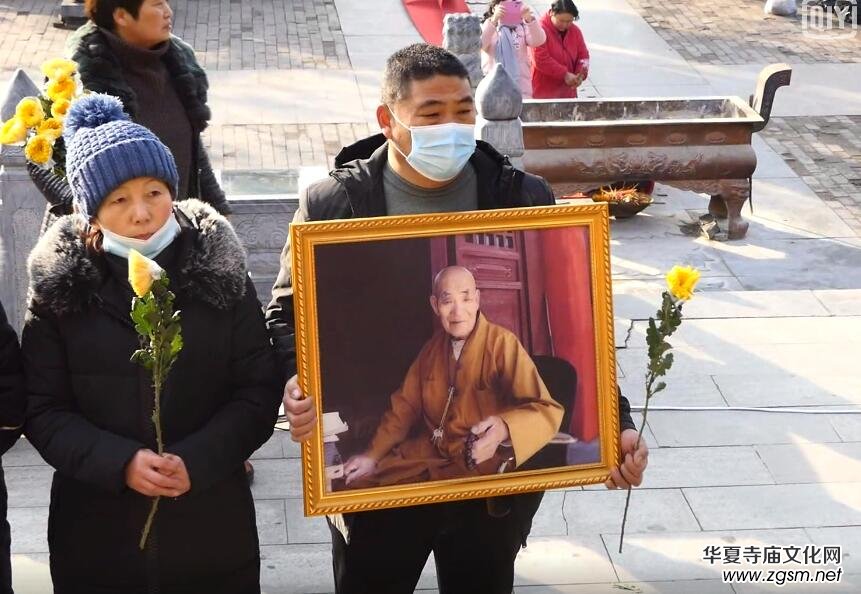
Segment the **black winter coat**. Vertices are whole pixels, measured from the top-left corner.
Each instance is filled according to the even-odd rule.
[[[207,105],[208,81],[205,73],[198,63],[192,48],[177,37],[172,37],[169,48],[163,59],[194,131],[192,163],[188,186],[189,197],[197,198],[211,205],[222,214],[228,214],[230,210],[224,193],[218,183],[200,136],[211,118],[211,111]],[[133,121],[140,108],[135,93],[125,80],[120,62],[114,54],[104,35],[91,21],[71,35],[67,43],[67,53],[77,63],[84,88],[90,91],[109,94],[120,99]],[[65,180],[36,165],[28,164],[28,171],[35,184],[49,202],[50,213],[56,216],[71,213],[71,191]],[[54,217],[47,217],[48,222]]]
[[[209,206],[191,199],[175,206],[182,232],[157,261],[167,270],[181,315],[184,347],[170,374],[161,402],[166,451],[183,458],[191,480],[191,491],[176,499],[162,499],[145,553],[136,548],[151,500],[126,487],[123,470],[139,448],[157,449],[151,415],[153,400],[150,373],[128,359],[139,343],[129,317],[132,296],[125,259],[86,251],[79,234],[81,219],[73,215],[60,218],[39,241],[30,258],[31,303],[22,338],[28,397],[26,435],[54,469],[48,536],[52,576],[58,592],[138,594],[157,591],[163,594],[202,592],[232,594],[259,593],[259,553],[254,506],[242,463],[272,434],[280,398],[279,380],[257,297],[246,272],[245,255],[230,224]]]
[[[378,134],[344,148],[336,158],[336,169],[330,172],[329,178],[308,186],[302,197],[293,222],[382,216],[387,216],[383,183],[383,169],[387,161],[387,142],[385,136]],[[514,168],[506,157],[497,152],[491,145],[478,140],[476,150],[470,160],[477,176],[478,208],[483,210],[490,209],[551,205],[556,202],[549,184],[542,178]],[[291,247],[289,239],[282,252],[280,273],[273,288],[273,297],[266,314],[267,323],[285,380],[296,373],[295,325],[293,315],[292,260]],[[531,522],[541,502],[543,492],[505,497],[519,521],[524,545],[531,528]],[[620,394],[620,423],[623,429],[635,427],[630,415],[629,402]],[[354,514],[345,514],[346,525],[351,526]]]
[[[0,454],[5,453],[16,441],[20,435],[24,420],[25,404],[20,354],[17,334],[9,324],[2,303],[0,303]]]

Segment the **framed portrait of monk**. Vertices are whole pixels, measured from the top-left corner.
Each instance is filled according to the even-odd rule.
[[[619,458],[618,400],[616,387],[607,205],[590,204],[300,223],[291,227],[298,376],[304,392],[314,397],[319,422],[313,438],[303,445],[304,504],[307,516],[501,495],[605,482]]]

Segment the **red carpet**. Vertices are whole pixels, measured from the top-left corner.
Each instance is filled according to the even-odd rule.
[[[470,12],[464,0],[403,0],[403,4],[416,28],[426,42],[436,45],[442,45],[442,31],[444,15],[451,13],[466,13]]]

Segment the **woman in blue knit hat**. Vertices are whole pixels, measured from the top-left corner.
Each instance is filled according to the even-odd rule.
[[[116,98],[96,94],[82,98],[72,108],[66,122],[67,171],[76,213],[60,218],[41,238],[29,259],[31,301],[22,339],[28,398],[26,435],[56,472],[53,479],[48,535],[51,571],[56,594],[124,594],[259,593],[259,558],[254,506],[242,462],[271,436],[280,398],[278,379],[257,296],[247,274],[245,254],[231,225],[210,206],[194,199],[175,203],[178,175],[172,154],[149,130],[128,120]],[[128,281],[127,255],[132,248],[155,261],[168,273],[182,319],[184,347],[170,373],[161,401],[165,454],[158,456],[152,420],[153,396],[149,372],[129,359],[140,343],[129,315],[133,293]],[[145,550],[137,546],[154,496],[162,498]]]

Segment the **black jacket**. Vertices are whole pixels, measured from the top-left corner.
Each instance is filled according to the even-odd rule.
[[[172,37],[169,48],[163,59],[194,131],[192,164],[188,186],[189,197],[197,198],[210,204],[223,214],[229,213],[229,206],[215,176],[206,151],[201,142],[201,132],[206,128],[211,117],[211,111],[207,105],[208,81],[204,71],[197,62],[193,49],[177,37]],[[114,54],[104,35],[91,21],[71,35],[67,43],[67,50],[72,59],[77,63],[84,88],[90,91],[109,94],[121,100],[127,113],[134,120],[140,108],[135,93],[125,81],[120,63]],[[28,171],[35,184],[49,202],[51,211],[55,215],[69,214],[71,210],[71,192],[67,183],[50,171],[29,163]]]
[[[25,399],[24,395],[20,353],[17,334],[7,321],[5,310],[0,302],[0,454],[5,453],[16,441],[20,435],[24,420]]]
[[[177,499],[162,499],[145,554],[136,548],[151,500],[126,487],[123,470],[139,448],[157,449],[151,415],[153,400],[150,372],[128,359],[139,343],[129,315],[132,296],[125,259],[88,252],[80,239],[80,219],[73,214],[59,219],[42,237],[30,257],[31,301],[22,339],[28,398],[26,435],[54,469],[48,536],[54,582],[86,592],[141,592],[156,580],[162,592],[258,592],[259,557],[254,505],[242,462],[271,436],[280,399],[279,380],[257,297],[246,272],[245,255],[230,224],[207,205],[191,199],[176,205],[182,233],[157,260],[167,270],[181,315],[184,347],[170,374],[161,402],[166,450],[183,458],[191,480],[191,491]]]
[[[300,198],[299,208],[293,222],[383,216],[387,216],[383,184],[383,169],[387,161],[387,142],[382,133],[360,141],[343,149],[336,159],[336,169],[331,172],[328,178],[308,187]],[[481,210],[548,205],[556,203],[551,188],[543,178],[518,170],[489,144],[478,141],[476,150],[470,160],[477,174],[478,206]],[[267,323],[285,379],[296,373],[295,326],[293,316],[293,298],[291,260],[291,247],[289,239],[282,253],[280,271],[273,289],[273,298],[267,309]],[[531,521],[540,503],[542,492],[511,496],[513,507],[521,522],[524,542],[531,527]],[[634,428],[628,401],[619,393],[621,428]]]

